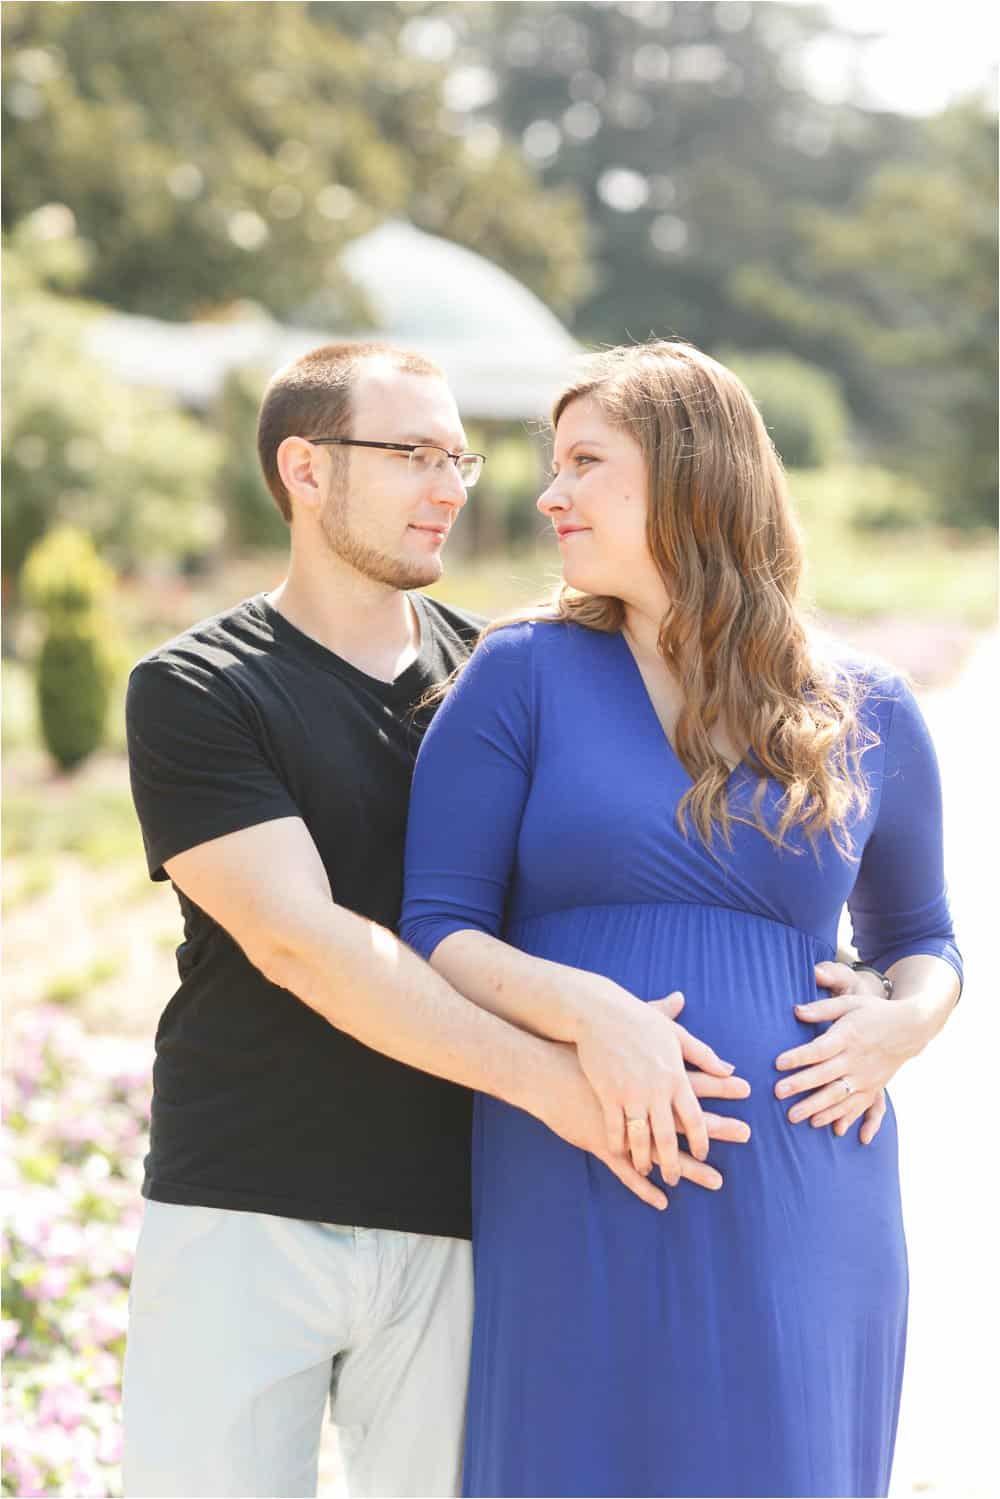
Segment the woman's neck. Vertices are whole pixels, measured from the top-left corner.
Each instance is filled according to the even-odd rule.
[[[659,638],[664,618],[669,608],[669,602],[664,598],[659,608],[626,602],[623,631],[634,654],[639,658],[652,660],[657,657],[663,661],[659,648]]]

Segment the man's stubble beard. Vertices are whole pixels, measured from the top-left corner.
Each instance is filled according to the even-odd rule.
[[[440,563],[430,559],[425,562],[395,558],[370,546],[354,532],[350,524],[348,496],[342,493],[328,495],[320,513],[320,525],[326,543],[335,555],[364,577],[401,591],[427,586],[438,580],[441,570]]]

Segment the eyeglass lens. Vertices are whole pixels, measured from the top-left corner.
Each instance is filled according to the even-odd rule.
[[[482,457],[474,454],[464,454],[456,458],[440,448],[428,446],[422,447],[418,446],[412,450],[409,460],[410,470],[419,475],[427,475],[433,472],[442,472],[450,462],[454,462],[461,482],[467,488],[472,487],[480,475],[482,467]]]

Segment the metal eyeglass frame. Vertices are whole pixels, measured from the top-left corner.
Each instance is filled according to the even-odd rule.
[[[454,454],[440,446],[426,443],[410,444],[353,439],[342,437],[310,437],[305,440],[318,445],[331,445],[354,446],[407,453],[412,458],[413,453],[420,450],[428,449],[442,453],[454,463],[460,480],[466,489],[472,488],[480,477],[487,457],[479,453],[466,453]],[[464,479],[459,465],[466,459],[478,459],[478,466],[472,478]]]

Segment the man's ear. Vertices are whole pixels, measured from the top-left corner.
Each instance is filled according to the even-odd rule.
[[[319,510],[324,494],[321,470],[324,459],[319,450],[302,437],[289,436],[282,441],[277,450],[276,461],[279,474],[287,493],[292,500],[308,509]]]

